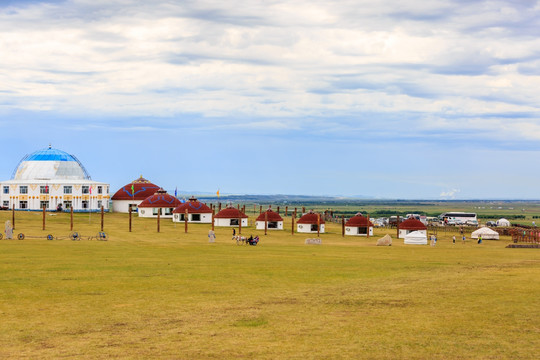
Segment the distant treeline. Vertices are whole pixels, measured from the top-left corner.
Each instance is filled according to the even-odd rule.
[[[505,215],[497,214],[481,214],[476,216],[479,218],[484,219],[491,219],[495,218],[500,219],[500,218],[513,219],[526,219],[526,216],[524,215],[515,215],[503,214]],[[535,218],[534,215],[533,218]]]

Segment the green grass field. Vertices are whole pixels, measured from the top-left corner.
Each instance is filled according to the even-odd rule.
[[[243,235],[256,234],[262,238],[259,246],[237,246],[231,239],[231,229],[216,227],[217,243],[209,245],[207,235],[210,225],[190,225],[188,234],[184,234],[184,225],[163,220],[160,233],[156,232],[156,220],[133,218],[133,232],[129,234],[127,214],[106,214],[105,227],[109,241],[85,240],[99,231],[99,214],[75,215],[75,229],[83,235],[83,241],[45,240],[47,234],[63,237],[69,235],[69,214],[46,215],[47,229],[42,231],[41,213],[17,213],[15,234],[24,232],[26,240],[0,240],[0,358],[64,358],[293,359],[393,359],[397,358],[420,359],[536,359],[540,343],[540,249],[506,249],[509,238],[477,244],[470,240],[452,245],[450,233],[440,233],[437,246],[406,246],[395,237],[395,231],[377,230],[373,238],[342,238],[339,224],[327,224],[327,234],[321,234],[322,246],[304,245],[306,235],[290,233],[290,218],[286,218],[286,231],[264,233],[251,227],[243,229]],[[376,247],[375,240],[388,232],[394,237],[393,247]],[[11,218],[11,212],[0,212],[0,224]]]

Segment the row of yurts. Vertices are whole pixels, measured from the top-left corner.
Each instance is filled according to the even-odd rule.
[[[0,203],[4,209],[28,210],[42,210],[45,206],[47,210],[71,209],[78,212],[100,211],[102,208],[109,212],[109,200],[112,200],[112,211],[127,213],[130,209],[136,209],[139,217],[157,217],[159,212],[161,217],[170,218],[175,222],[184,222],[186,212],[188,216],[187,221],[191,223],[211,223],[213,217],[215,226],[231,227],[248,225],[248,216],[238,209],[231,206],[222,209],[216,214],[205,204],[192,197],[186,202],[182,202],[177,198],[169,194],[160,187],[141,177],[125,185],[110,198],[109,184],[92,180],[82,163],[74,156],[50,146],[46,148],[24,156],[15,169],[10,180],[0,182]],[[311,211],[302,216],[297,222],[297,231],[308,233],[325,233],[325,219]],[[348,220],[346,224],[345,235],[362,236],[373,235],[373,224],[364,216],[358,214]],[[283,218],[276,212],[269,208],[256,219],[256,229],[283,230]],[[427,232],[426,225],[415,219],[408,219],[400,224],[399,237],[403,237],[413,231]]]
[[[211,223],[213,218],[215,226],[228,227],[235,227],[241,223],[242,228],[248,226],[248,216],[239,209],[229,205],[214,215],[212,209],[192,196],[188,201],[182,202],[176,197],[169,194],[160,187],[141,177],[137,179],[119,189],[112,197],[113,211],[128,213],[130,208],[136,208],[139,217],[155,217],[172,218],[172,222],[181,222],[196,223]],[[361,214],[359,212],[345,223],[345,235],[367,236],[369,230],[369,236],[373,236],[373,223]],[[325,232],[325,221],[319,214],[309,211],[296,222],[297,232],[310,233]],[[260,213],[255,222],[256,229],[284,230],[284,221],[280,214],[269,208],[265,211]],[[403,238],[411,232],[416,231],[426,236],[427,228],[422,222],[411,217],[399,225],[399,237]]]

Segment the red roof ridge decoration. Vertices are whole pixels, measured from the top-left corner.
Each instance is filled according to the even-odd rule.
[[[311,209],[310,211],[302,216],[297,222],[297,224],[317,224],[318,222],[318,214],[313,212]],[[323,217],[319,215],[320,221],[319,219],[319,224],[325,224]]]
[[[356,227],[367,227],[368,225],[367,224],[369,223],[369,227],[373,227],[373,223],[370,221],[360,213],[357,213],[357,214],[349,219],[345,224],[345,226]]]
[[[236,208],[235,209],[232,205],[228,205],[228,206],[217,213],[214,217],[215,218],[226,218],[233,219],[244,218],[248,218],[248,216]]]
[[[177,207],[173,210],[173,213],[185,213],[186,209],[188,210],[188,213],[194,214],[201,213],[212,213],[212,211],[208,206],[203,203],[199,202],[193,195],[189,200],[188,202],[182,203]]]
[[[265,214],[269,214],[267,216],[267,221],[271,221],[274,222],[279,221],[283,221],[283,218],[276,212],[275,212],[269,207],[266,211],[261,213],[257,218],[256,221],[265,221]]]
[[[182,203],[175,197],[171,195],[167,194],[167,192],[161,187],[155,194],[148,197],[140,204],[138,205],[139,207],[164,208],[175,208]]]
[[[399,224],[399,229],[408,230],[427,230],[427,226],[420,221],[416,219],[411,217]]]
[[[113,200],[144,200],[155,193],[160,187],[152,183],[146,179],[141,176],[137,179],[132,181],[121,188],[110,198]]]

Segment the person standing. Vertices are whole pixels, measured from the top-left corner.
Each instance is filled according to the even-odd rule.
[[[464,234],[462,237],[462,244],[465,244],[465,240],[466,238]]]
[[[209,243],[214,243],[216,238],[215,232],[213,230],[209,230],[208,239],[209,237]]]
[[[13,228],[10,221],[8,219],[5,224],[5,229],[6,239],[13,239]]]
[[[477,244],[478,242],[478,244],[482,244],[482,235],[479,235],[478,240]]]
[[[455,245],[456,241],[456,237],[454,234],[453,239],[453,245]]]

